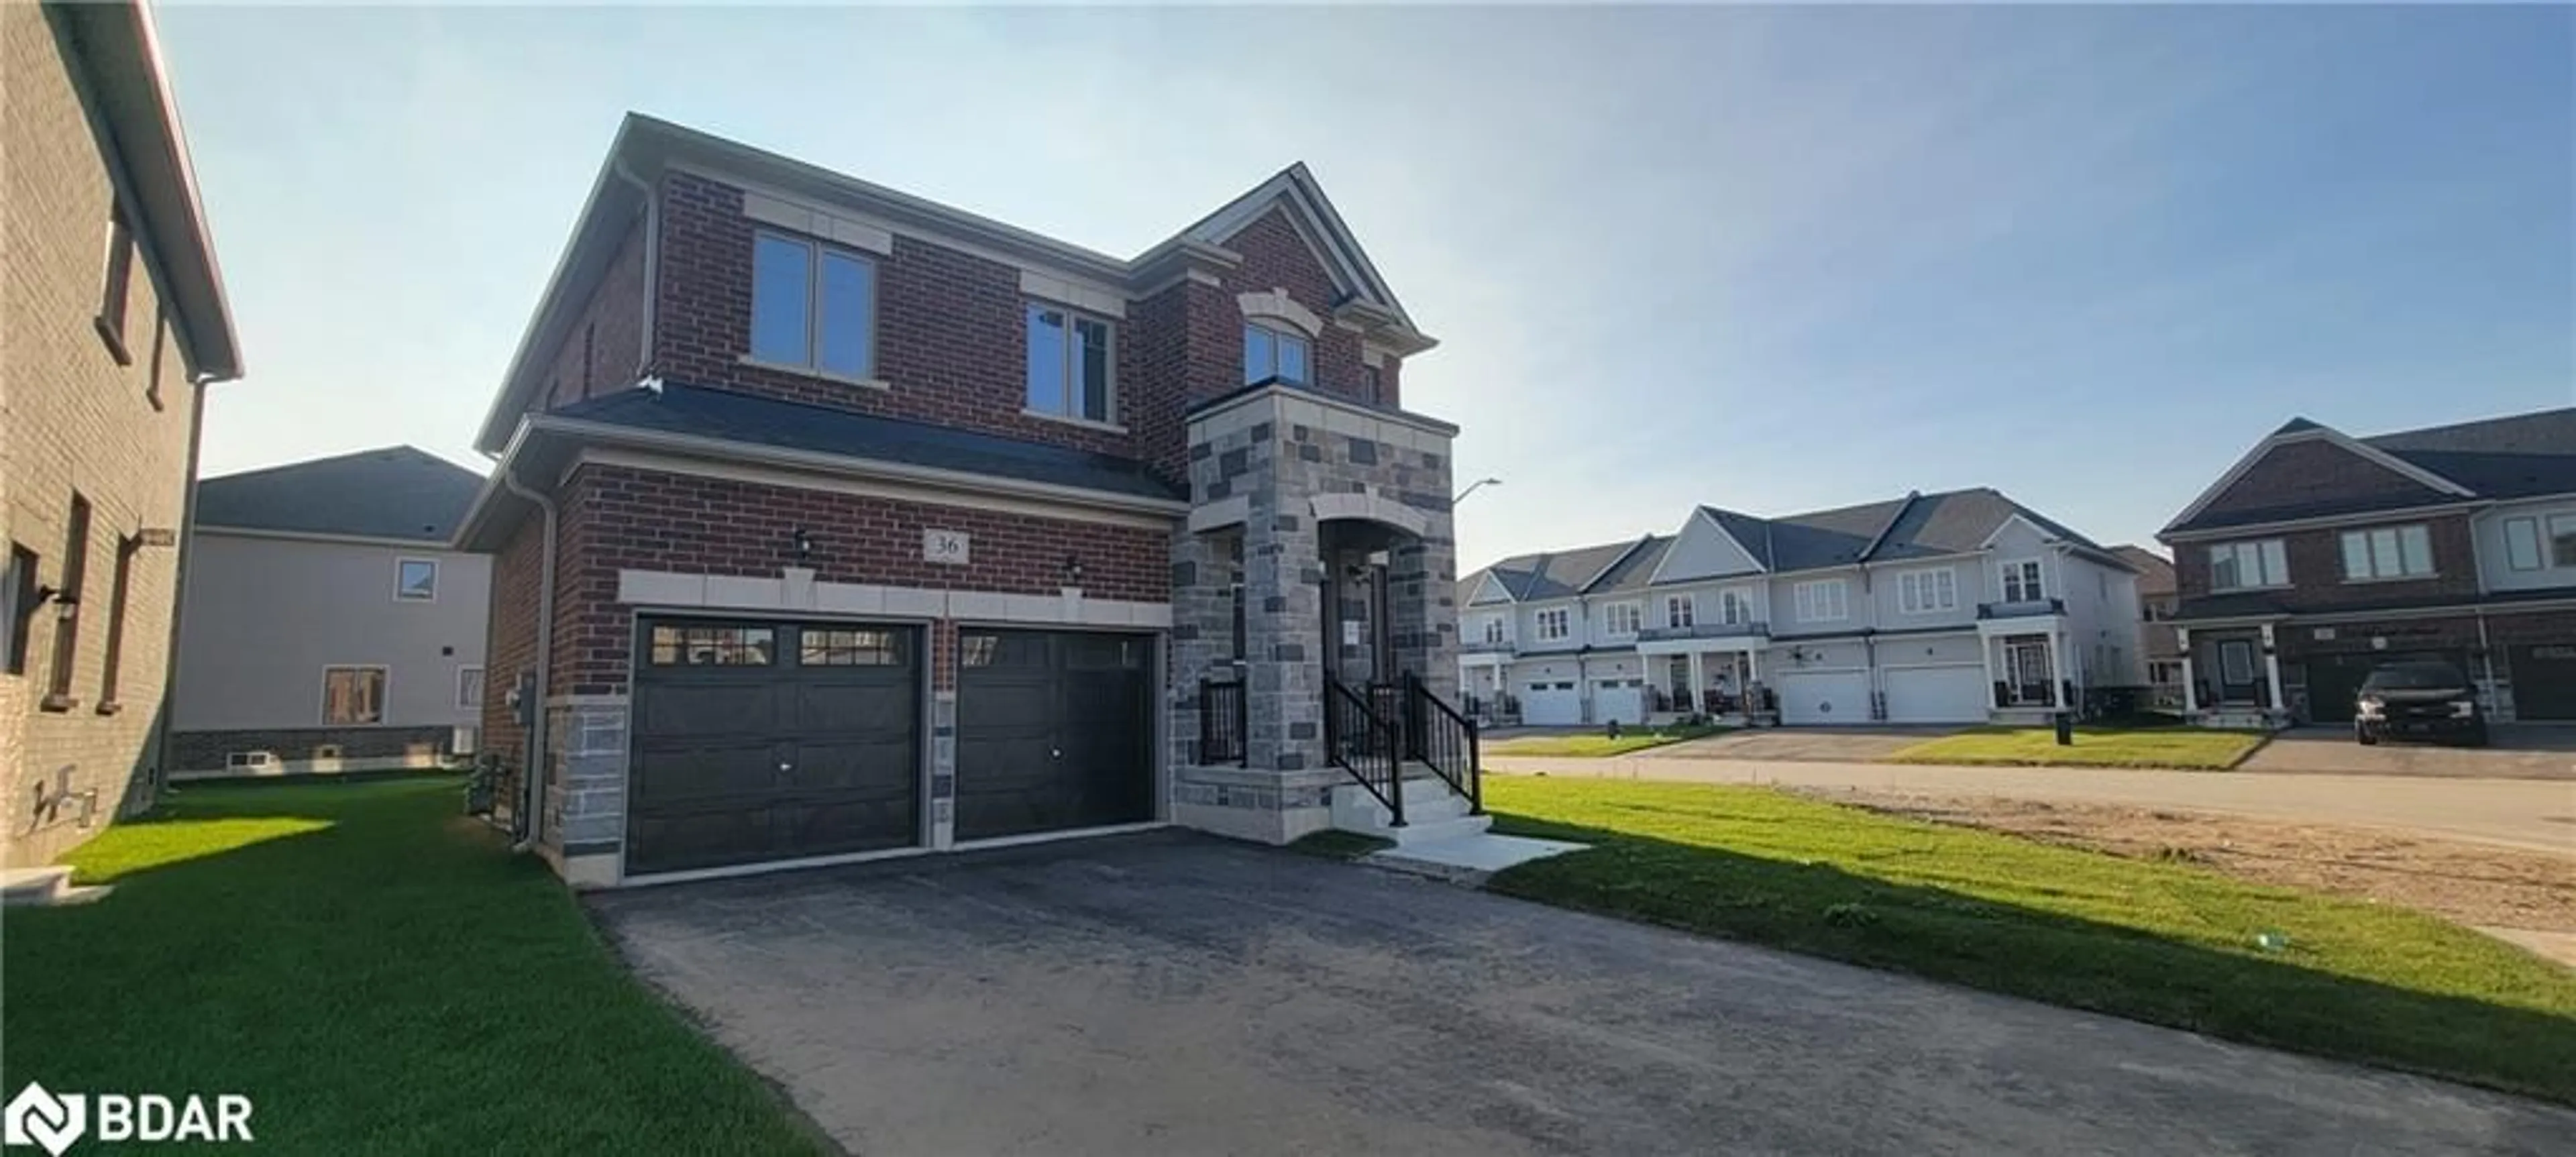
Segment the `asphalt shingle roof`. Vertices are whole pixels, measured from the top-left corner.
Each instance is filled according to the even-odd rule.
[[[445,543],[472,504],[484,481],[480,474],[409,446],[394,446],[202,480],[198,485],[196,519],[199,526]]]
[[[2138,545],[2122,544],[2110,548],[2111,553],[2128,563],[2139,575],[2137,588],[2141,596],[2171,595],[2177,590],[2176,576],[2172,563],[2165,557]]]
[[[2369,436],[2356,441],[2462,486],[2481,499],[2506,500],[2576,492],[2576,407]],[[2176,531],[2223,529],[2232,526],[2397,510],[2451,500],[2454,496],[2428,486],[2378,493],[2329,495],[2303,502],[2228,512],[2204,513],[2169,528]],[[2294,418],[2273,436],[2323,429],[2318,423]]]
[[[1187,500],[1187,492],[1151,472],[1144,463],[1121,457],[1022,441],[961,429],[781,401],[676,383],[665,383],[657,389],[641,387],[565,406],[549,416],[637,429],[1001,477],[1149,498]]]
[[[1649,536],[1641,543],[1635,543],[1636,549],[1617,563],[1593,585],[1588,593],[1609,593],[1646,589],[1649,579],[1675,539],[1671,536]]]

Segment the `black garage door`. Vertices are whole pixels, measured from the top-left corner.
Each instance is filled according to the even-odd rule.
[[[2544,721],[2576,721],[2576,646],[2557,644],[2534,644],[2509,647],[2506,651],[2517,719]]]
[[[915,846],[920,833],[920,646],[915,629],[858,625],[694,620],[648,620],[641,624],[635,687],[634,758],[630,775],[627,870],[643,874]]]
[[[969,840],[1144,821],[1154,818],[1151,693],[1153,640],[1149,637],[1060,632],[969,629],[961,630],[954,838]]]

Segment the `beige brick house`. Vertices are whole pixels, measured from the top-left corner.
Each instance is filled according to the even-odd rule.
[[[0,5],[0,302],[0,530],[9,551],[0,579],[0,833],[7,866],[41,864],[148,802],[159,776],[159,742],[203,385],[240,376],[238,349],[148,10],[133,2],[70,6]]]

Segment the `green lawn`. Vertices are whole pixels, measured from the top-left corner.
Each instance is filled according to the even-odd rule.
[[[91,906],[8,910],[0,947],[7,997],[0,1011],[0,1061],[13,1085],[34,1079],[54,1089],[251,1095],[257,1109],[251,1125],[261,1152],[457,1154],[470,1152],[813,1153],[829,1151],[771,1089],[629,977],[562,887],[533,858],[511,856],[496,833],[459,815],[461,780],[430,777],[360,782],[185,787],[153,819],[117,825],[70,855],[80,882],[113,882],[116,892]]]
[[[2232,769],[2265,741],[2264,734],[2182,726],[2137,728],[2076,727],[2071,746],[2057,746],[2052,728],[1984,726],[1907,747],[1891,755],[1888,761],[1909,763],[2035,766],[2046,765],[2217,770]]]
[[[2244,1041],[2433,1074],[2576,1103],[2576,974],[2466,929],[2405,910],[2248,884],[2186,865],[2124,859],[1968,829],[1903,820],[1754,788],[1531,777],[1489,777],[1483,793],[1503,832],[1595,843],[1594,848],[1509,869],[1490,881],[1496,892],[1790,949]],[[2257,944],[2267,933],[2284,938],[2277,949]]]
[[[1704,726],[1700,727],[1675,727],[1658,730],[1624,728],[1619,739],[1610,739],[1603,731],[1518,737],[1484,745],[1481,753],[1487,755],[1574,757],[1594,757],[1611,756],[1717,734],[1726,728]]]

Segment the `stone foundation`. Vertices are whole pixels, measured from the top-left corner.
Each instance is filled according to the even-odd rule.
[[[1175,823],[1225,836],[1273,845],[1285,844],[1331,826],[1331,793],[1343,774],[1333,769],[1280,772],[1229,766],[1182,766],[1173,775],[1172,819]]]
[[[549,701],[544,803],[537,839],[568,881],[580,885],[616,883],[623,842],[629,747],[629,703],[624,695],[558,696]]]

